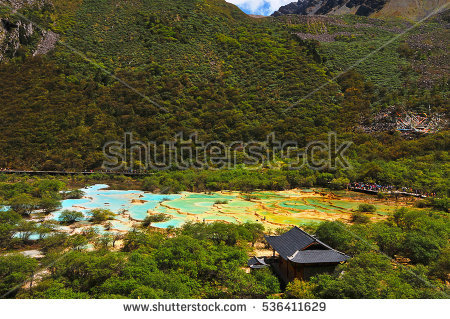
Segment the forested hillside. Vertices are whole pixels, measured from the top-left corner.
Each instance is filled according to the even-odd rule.
[[[351,140],[356,144],[349,154],[356,170],[345,173],[329,172],[350,179],[362,177],[389,182],[390,169],[403,176],[395,180],[411,182],[422,176],[434,187],[444,192],[448,136],[445,125],[438,134],[405,139],[395,132],[377,132],[369,134],[359,130],[362,125],[371,126],[377,114],[389,108],[444,114],[448,116],[448,58],[445,50],[448,45],[448,13],[440,14],[402,35],[412,25],[402,19],[385,21],[353,16],[315,18],[294,16],[254,19],[222,0],[148,0],[120,1],[80,0],[76,1],[55,0],[26,2],[8,1],[1,7],[0,51],[2,55],[0,66],[0,167],[55,170],[99,169],[103,160],[102,147],[105,142],[122,138],[124,132],[133,132],[136,138],[160,142],[172,139],[178,131],[188,135],[196,131],[204,141],[262,140],[273,131],[280,140],[295,140],[305,145],[311,140],[324,139],[329,131],[337,131],[341,139]],[[418,175],[410,176],[407,171],[418,171]],[[323,84],[322,90],[309,94]],[[370,57],[359,61],[375,50]],[[11,12],[11,3],[17,12]]]
[[[313,89],[317,83],[328,81],[325,68],[312,60],[306,47],[281,27],[275,27],[253,21],[235,7],[220,1],[135,1],[126,5],[118,1],[84,1],[73,8],[44,8],[39,11],[40,22],[60,31],[63,41],[110,71],[169,111],[160,109],[63,46],[58,46],[50,55],[36,57],[18,56],[1,65],[1,98],[5,103],[2,112],[3,165],[41,167],[49,159],[48,169],[60,164],[67,168],[95,168],[101,164],[100,155],[95,156],[104,142],[121,137],[123,131],[134,131],[140,138],[160,141],[171,139],[176,132],[183,131],[187,134],[197,130],[205,140],[219,139],[224,140],[264,138],[269,132],[276,130],[282,134],[291,133],[305,139],[306,133],[310,138],[319,133],[334,128],[326,116],[316,119],[317,113],[337,114],[336,97],[340,91],[334,83],[326,95],[318,95],[289,114],[281,114],[290,104]],[[62,9],[75,11],[59,19],[59,13]],[[76,163],[66,163],[69,157]]]

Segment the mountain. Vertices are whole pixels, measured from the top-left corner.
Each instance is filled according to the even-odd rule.
[[[360,16],[381,17],[403,17],[418,20],[426,16],[439,8],[445,9],[445,6],[449,4],[448,0],[425,0],[421,1],[413,0],[300,0],[297,2],[293,2],[287,5],[283,6],[272,15],[277,16],[289,14],[312,15],[330,15],[353,14]]]
[[[159,142],[172,140],[179,131],[189,135],[197,131],[203,140],[239,141],[265,139],[266,135],[275,130],[281,135],[299,136],[303,139],[330,130],[331,123],[322,115],[317,118],[316,114],[337,114],[338,110],[334,100],[339,92],[336,82],[329,86],[327,95],[311,97],[298,108],[284,114],[291,104],[312,91],[317,83],[324,83],[330,80],[324,67],[315,62],[310,50],[302,45],[280,26],[267,25],[249,17],[236,7],[221,0],[137,0],[125,3],[118,0],[93,0],[75,1],[54,0],[31,2],[25,1],[12,12],[6,5],[2,7],[3,38],[2,45],[3,59],[0,65],[0,167],[20,167],[54,169],[74,169],[99,167],[103,161],[102,144],[112,140],[122,140],[124,132],[133,132],[137,138]],[[45,54],[39,54],[39,45],[48,31],[57,34],[59,42]]]
[[[256,19],[248,16],[235,6],[221,0],[136,0],[124,2],[119,0],[15,0],[1,1],[0,9],[0,167],[55,170],[99,169],[103,160],[102,146],[108,141],[121,140],[125,132],[132,132],[137,140],[158,142],[171,141],[179,131],[186,136],[197,132],[202,141],[262,141],[272,132],[282,141],[296,140],[305,145],[334,131],[364,143],[385,143],[402,149],[388,152],[388,146],[380,146],[353,153],[356,160],[363,161],[375,158],[395,159],[409,152],[409,142],[396,135],[379,137],[357,133],[362,120],[369,126],[375,115],[389,106],[403,107],[418,112],[445,112],[448,107],[447,91],[448,75],[448,14],[438,15],[409,34],[392,41],[403,29],[410,27],[409,22],[399,19],[383,21],[356,16],[284,16],[273,18]],[[362,63],[356,63],[381,46],[382,50]],[[425,152],[428,147],[415,147]]]

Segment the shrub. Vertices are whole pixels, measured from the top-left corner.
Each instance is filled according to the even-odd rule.
[[[160,180],[150,177],[146,177],[143,181],[142,185],[142,189],[145,191],[148,191],[153,192],[158,189],[160,188],[159,181]]]
[[[60,215],[58,219],[62,224],[72,224],[76,222],[81,221],[84,217],[84,215],[80,212],[76,211],[64,210]]]
[[[360,204],[358,207],[358,211],[361,212],[372,213],[376,212],[376,207],[374,205],[368,204]]]
[[[288,298],[301,299],[314,299],[315,297],[313,290],[315,286],[315,285],[309,282],[302,281],[298,279],[295,279],[295,280],[287,285],[286,290],[286,295]]]
[[[147,227],[151,226],[152,223],[156,223],[163,222],[167,221],[171,219],[171,217],[165,214],[161,213],[160,214],[150,215],[146,217],[142,223],[142,226]]]
[[[215,205],[224,205],[228,204],[228,201],[226,200],[217,200],[215,203]]]
[[[91,218],[90,220],[95,223],[100,223],[109,220],[114,219],[112,218],[116,215],[114,213],[107,209],[95,209],[90,212],[91,216]]]
[[[333,179],[330,183],[330,188],[334,190],[341,190],[345,189],[350,182],[351,181],[347,178],[342,177]]]
[[[44,197],[38,201],[38,208],[42,210],[45,214],[49,214],[60,209],[62,206],[60,200],[50,197]]]
[[[370,218],[367,216],[363,214],[359,213],[353,213],[352,216],[351,221],[356,224],[363,224],[368,223],[370,222]]]
[[[77,189],[75,190],[69,191],[64,193],[63,196],[66,199],[81,199],[84,195],[85,193],[81,190]]]
[[[253,195],[245,195],[244,198],[245,201],[257,200],[258,198],[257,196]]]
[[[429,198],[424,200],[420,200],[415,203],[415,206],[419,208],[424,208],[431,207],[435,209],[447,212],[449,211],[449,198],[444,196],[443,198]]]
[[[18,195],[13,197],[10,201],[10,206],[12,210],[22,215],[30,215],[37,207],[37,201],[33,197],[28,194],[23,193],[23,194]]]
[[[106,224],[105,222],[104,229],[107,231],[111,230],[113,226],[111,222],[107,222]]]
[[[387,196],[388,195],[382,192],[378,192],[377,194],[377,198],[380,199],[385,199]]]
[[[448,197],[445,196],[441,198],[432,198],[430,201],[430,206],[436,209],[441,210],[447,212],[449,211],[450,202]]]

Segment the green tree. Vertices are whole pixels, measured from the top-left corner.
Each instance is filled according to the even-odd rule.
[[[346,189],[349,184],[350,184],[350,180],[348,178],[342,177],[338,177],[340,178],[335,178],[330,182],[329,187],[334,190],[341,190]]]
[[[263,224],[259,223],[253,223],[247,222],[243,224],[244,229],[248,231],[248,234],[246,239],[252,243],[252,247],[254,247],[255,243],[263,239],[265,229]]]
[[[155,289],[150,287],[143,286],[135,289],[130,293],[129,297],[133,299],[160,299],[161,297],[161,293],[156,290]]]
[[[310,282],[302,281],[298,279],[293,280],[295,281],[289,283],[286,288],[285,292],[288,298],[301,299],[314,299],[315,297],[313,290],[314,292],[315,285]]]
[[[24,194],[21,194],[17,195],[10,199],[10,205],[11,209],[22,215],[28,216],[29,215],[37,208],[37,202],[31,195],[23,193]]]
[[[255,278],[256,282],[257,282],[265,288],[264,296],[270,295],[277,294],[281,292],[280,285],[280,283],[277,277],[275,276],[270,268],[265,268],[252,272],[252,276]]]
[[[95,209],[90,211],[91,219],[90,219],[92,222],[97,224],[108,220],[112,220],[114,218],[115,214],[111,211],[107,209]]]
[[[370,222],[370,217],[366,216],[366,215],[359,213],[352,213],[351,221],[356,224],[366,224]]]
[[[115,248],[115,243],[116,245],[117,241],[122,240],[124,237],[125,236],[121,233],[120,233],[117,232],[112,234],[112,247]]]
[[[110,234],[103,234],[103,235],[98,238],[97,238],[96,242],[96,246],[100,248],[101,249],[108,249],[108,248],[112,242],[112,238]]]
[[[447,246],[442,252],[438,259],[432,262],[430,266],[430,275],[441,280],[444,282],[448,280],[448,277],[450,273],[450,246]]]
[[[67,247],[68,239],[68,235],[65,233],[54,233],[42,239],[40,243],[42,251],[46,252],[65,249]]]
[[[79,251],[83,249],[90,241],[94,241],[95,242],[98,240],[96,232],[94,236],[87,236],[83,234],[78,234],[70,236],[67,241],[67,245],[72,248]]]
[[[102,250],[100,251],[91,252],[77,251],[72,251],[68,254],[63,255],[62,258],[57,258],[52,265],[52,278],[60,278],[68,283],[68,287],[73,288],[80,292],[88,292],[95,287],[102,284],[109,278],[119,275],[123,269],[126,263],[125,256],[120,253],[114,253]]]
[[[149,191],[153,192],[158,189],[160,189],[159,179],[157,178],[151,177],[147,177],[143,179],[142,185],[142,189],[145,191]]]
[[[394,269],[390,260],[385,256],[375,253],[364,253],[351,259],[344,265],[340,267],[334,275],[319,275],[311,281],[315,285],[314,292],[319,298],[343,299],[341,298],[362,299],[399,298],[418,298],[418,292],[405,280],[401,276],[401,270]]]
[[[55,231],[56,227],[56,222],[52,221],[43,221],[45,222],[39,223],[36,227],[36,232],[39,236],[40,241],[41,240],[46,237],[50,235],[51,233]]]
[[[18,233],[18,237],[24,242],[28,242],[30,238],[33,234],[37,232],[37,225],[34,221],[20,220],[18,224],[17,229]]]
[[[58,219],[62,224],[67,224],[69,225],[75,223],[84,219],[84,217],[83,213],[77,211],[65,210],[60,214],[60,215]]]
[[[63,283],[57,281],[52,279],[45,279],[30,291],[23,291],[19,293],[17,297],[23,299],[79,299],[89,299],[90,295],[85,292],[77,292],[70,288],[66,288]]]
[[[379,222],[371,224],[370,236],[375,241],[382,252],[392,257],[393,257],[401,252],[405,244],[405,233],[399,228],[387,222]]]
[[[128,232],[124,237],[124,245],[122,249],[123,251],[128,252],[140,249],[140,248],[144,249],[148,249],[153,247],[157,247],[160,243],[162,239],[162,235],[158,234],[149,234],[142,232],[133,230]]]
[[[65,187],[65,183],[57,179],[41,179],[32,184],[34,188],[33,191],[33,195],[38,198],[53,197],[59,196],[59,192]]]
[[[358,206],[358,210],[359,212],[372,213],[376,212],[376,206],[369,204],[361,204]]]
[[[3,298],[13,298],[25,283],[27,281],[31,279],[38,266],[37,261],[31,258],[26,257],[20,254],[12,254],[14,255],[0,256],[0,295]]]
[[[407,233],[405,238],[403,251],[407,257],[409,257],[413,263],[420,263],[426,265],[438,259],[441,249],[441,243],[440,239],[433,236],[424,232],[418,231],[412,231]]]
[[[63,195],[64,199],[81,199],[84,195],[85,194],[82,190],[78,189],[74,189],[76,190],[67,191],[69,192],[64,192]]]
[[[49,214],[60,209],[62,206],[60,200],[50,197],[43,197],[43,198],[39,200],[37,205],[39,210],[40,209],[44,211],[43,212],[46,214]]]
[[[322,241],[334,248],[348,254],[352,255],[367,251],[373,250],[377,248],[371,239],[366,238],[366,234],[361,234],[366,229],[362,228],[351,228],[341,222],[324,222],[317,227],[315,235]],[[365,238],[365,240],[361,240],[361,238]]]
[[[148,227],[152,225],[150,224],[164,222],[170,220],[172,217],[168,215],[161,213],[157,214],[154,214],[146,216],[146,217],[142,223],[143,228],[144,227]]]
[[[0,248],[8,248],[12,247],[16,243],[18,239],[15,239],[15,235],[17,234],[18,230],[18,226],[22,219],[20,215],[14,211],[10,210],[0,213]]]

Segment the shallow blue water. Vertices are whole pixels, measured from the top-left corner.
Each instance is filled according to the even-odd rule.
[[[115,220],[111,221],[111,223],[112,227],[110,228],[113,230],[125,231],[129,231],[130,229],[130,227],[129,226],[124,224],[118,220]]]
[[[180,227],[187,221],[183,219],[174,218],[170,220],[169,221],[160,223],[155,223],[151,225],[158,228],[167,228],[171,226],[176,228],[179,227]]]
[[[211,210],[215,204],[217,200],[222,200],[231,201],[237,196],[218,194],[197,194],[187,193],[182,200],[176,200],[182,198],[182,195],[171,194],[167,195],[155,194],[134,190],[108,190],[109,186],[104,184],[100,184],[81,189],[85,194],[84,198],[78,199],[64,200],[62,203],[62,209],[52,214],[53,218],[57,220],[63,210],[74,210],[82,212],[87,220],[92,209],[102,208],[110,210],[117,215],[112,222],[112,231],[127,231],[131,229],[130,220],[143,221],[149,212],[169,214],[174,218],[165,222],[152,224],[152,226],[160,228],[179,227],[192,218],[187,218],[187,215],[198,215],[196,220],[201,221],[205,218],[205,221],[220,220],[233,223],[238,221],[242,222],[249,221],[255,221],[257,218],[253,216],[238,217],[238,220],[232,216],[217,214],[211,214]],[[315,209],[315,207],[299,202],[288,202],[279,204],[286,208],[291,207],[301,209]],[[103,226],[95,226],[102,235],[105,231]],[[164,206],[159,205],[161,202],[165,202]],[[315,203],[317,206],[321,203]]]
[[[139,220],[144,220],[147,215],[147,210],[153,210],[163,201],[168,201],[181,198],[181,195],[168,195],[154,194],[133,190],[129,191],[123,190],[108,190],[109,186],[104,184],[99,184],[82,189],[86,196],[81,199],[71,199],[62,201],[62,208],[58,211],[53,213],[53,219],[58,220],[63,210],[73,210],[81,212],[88,218],[88,212],[93,209],[102,208],[111,210],[113,213],[118,214],[124,211],[131,216],[132,219]],[[118,222],[113,224],[117,230],[129,230],[127,226]],[[128,221],[128,218],[119,215],[115,216],[118,221]],[[166,227],[171,226],[170,222],[165,223],[160,224]],[[133,200],[136,201],[146,201],[142,203],[133,203]],[[175,220],[173,224],[178,223]]]
[[[34,241],[39,239],[40,237],[40,235],[38,234],[31,234],[28,239],[29,240],[30,240]],[[12,237],[17,238],[21,238],[22,234],[23,233],[17,233]]]

